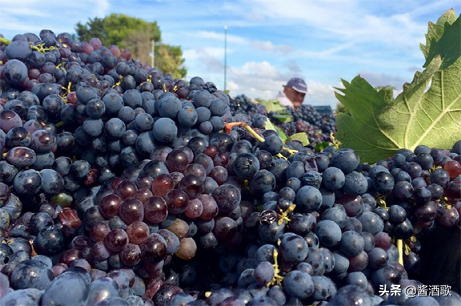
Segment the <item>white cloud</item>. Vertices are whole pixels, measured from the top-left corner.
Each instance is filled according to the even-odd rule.
[[[287,76],[267,61],[257,62],[251,61],[253,62],[247,62],[242,65],[237,67],[235,66],[229,68],[228,83],[229,89],[232,96],[243,94],[251,98],[273,99],[282,88],[282,84],[285,84],[287,80]]]
[[[210,56],[222,59],[224,58],[224,50],[223,48],[219,48],[205,47],[207,48],[195,49],[190,49],[184,50],[183,55],[186,60],[194,60],[199,58],[201,54],[206,54]],[[234,53],[234,49],[227,49],[227,53],[230,54]]]
[[[268,41],[254,41],[253,40],[252,45],[255,50],[260,50],[279,53],[285,53],[283,54],[289,53],[293,51],[293,47],[288,45],[274,45],[272,42]]]
[[[333,85],[315,81],[311,80],[307,80],[306,82],[308,86],[308,93],[306,96],[304,103],[310,104],[316,106],[325,105],[330,105],[334,110],[339,102],[334,95],[334,90]]]
[[[216,71],[224,71],[224,66],[223,57],[218,55],[223,54],[220,50],[212,48],[205,48],[203,49],[192,49],[184,51],[183,55],[185,59],[185,65],[188,69],[191,66],[199,66],[203,69],[204,67],[207,74],[212,73],[216,73]]]
[[[372,4],[356,0],[332,1],[294,0],[279,1],[275,0],[251,0],[252,10],[264,15],[268,21],[283,24],[292,24],[294,31],[303,31],[308,38],[313,29],[320,31],[325,38],[333,36],[336,41],[346,43],[341,45],[338,50],[333,49],[329,52],[337,52],[352,47],[358,42],[386,44],[396,47],[412,47],[420,41],[426,28],[426,24],[416,21],[410,13],[396,14],[375,14],[368,8]],[[374,5],[388,5],[387,2]]]
[[[84,23],[88,20],[82,20],[80,16],[97,17],[103,17],[109,13],[110,8],[110,4],[109,0],[87,0],[71,1],[49,0],[45,2],[38,0],[23,0],[19,1],[3,0],[1,2],[2,9],[0,14],[1,22],[1,32],[12,32],[16,34],[23,32],[32,32],[38,34],[41,29],[49,29],[53,31],[57,34],[63,32],[74,33],[74,27],[79,21]]]
[[[227,89],[231,92],[235,92],[239,91],[239,85],[235,82],[231,80],[232,81],[227,82]]]
[[[242,67],[237,68],[233,68],[233,73],[239,76],[253,77],[262,78],[276,78],[280,76],[280,74],[277,69],[277,68],[272,65],[266,61],[261,62],[249,62],[245,63]]]

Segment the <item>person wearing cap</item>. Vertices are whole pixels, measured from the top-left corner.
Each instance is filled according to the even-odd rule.
[[[282,105],[292,107],[296,107],[300,106],[303,102],[307,91],[307,86],[304,80],[300,78],[291,78],[284,87],[283,92],[279,92],[276,98]]]

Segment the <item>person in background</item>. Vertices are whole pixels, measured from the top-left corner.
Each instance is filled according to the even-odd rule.
[[[292,107],[296,107],[300,106],[303,102],[307,91],[307,86],[304,80],[300,78],[291,78],[288,82],[284,87],[283,92],[279,92],[275,99],[279,101],[282,105]]]

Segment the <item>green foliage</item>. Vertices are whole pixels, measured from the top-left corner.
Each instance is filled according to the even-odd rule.
[[[450,22],[446,22],[442,36],[437,40],[436,38],[431,41],[428,55],[427,56],[426,61],[423,67],[427,67],[430,63],[435,57],[440,55],[442,60],[442,64],[440,69],[444,69],[448,67],[454,63],[461,55],[461,35],[460,31],[461,27],[461,18],[459,18],[455,21],[451,25]]]
[[[292,135],[285,141],[288,142],[294,140],[301,142],[303,146],[307,146],[309,144],[309,140],[306,133],[297,133]]]
[[[315,151],[317,152],[321,152],[327,147],[331,145],[329,142],[319,142],[321,143],[317,143],[315,147]]]
[[[450,148],[460,138],[461,122],[461,54],[460,50],[461,24],[460,17],[453,22],[450,11],[440,18],[436,25],[429,24],[429,30],[426,36],[428,43],[420,46],[426,58],[425,71],[416,73],[412,82],[403,84],[403,92],[393,100],[389,100],[385,90],[376,90],[364,79],[359,76],[355,77],[350,83],[342,79],[344,89],[336,88],[336,97],[345,107],[349,113],[339,113],[336,119],[338,132],[337,137],[345,147],[354,148],[364,162],[372,163],[393,155],[398,150],[402,148],[413,150],[419,145],[441,148]]]
[[[78,23],[76,26],[76,31],[80,40],[87,41],[94,37],[99,38],[104,46],[116,45],[122,49],[129,49],[133,57],[146,64],[151,64],[151,57],[152,41],[155,41],[155,67],[160,69],[165,73],[169,73],[174,77],[181,78],[185,76],[187,72],[186,68],[183,66],[184,62],[182,50],[180,46],[173,46],[161,43],[161,32],[157,22],[148,22],[142,19],[128,16],[123,14],[112,14],[102,18],[97,18],[91,19],[85,24]]]
[[[280,137],[284,143],[286,142],[288,138],[285,133],[281,129],[276,126],[268,119],[267,119],[265,123],[264,129],[267,130],[273,130],[278,132]]]
[[[427,58],[429,54],[432,42],[433,41],[438,41],[444,33],[445,27],[445,23],[453,24],[456,20],[456,15],[453,9],[450,9],[441,16],[436,23],[430,22],[428,24],[428,33],[425,35],[426,39],[426,45],[420,43],[420,47],[423,53],[425,58]]]
[[[79,39],[83,41],[88,41],[92,38],[95,37],[100,39],[103,44],[103,45],[107,45],[106,41],[107,37],[106,31],[104,30],[104,26],[103,19],[97,17],[93,19],[90,18],[88,22],[85,24],[77,23],[76,27],[76,31]]]
[[[279,136],[285,144],[292,140],[301,142],[303,146],[307,146],[309,143],[309,141],[306,133],[298,133],[294,134],[289,137],[284,133],[282,129],[281,129],[275,125],[268,119],[267,119],[265,123],[265,130],[274,130],[278,132]]]
[[[260,100],[259,98],[258,102],[266,107],[267,111],[269,112],[273,111],[274,112],[279,112],[284,111],[287,109],[277,100]]]
[[[283,123],[287,123],[292,121],[292,116],[287,113],[286,108],[286,107],[281,104],[278,100],[257,100],[260,104],[264,105],[268,112],[274,112],[273,117],[277,119],[281,122]]]
[[[156,61],[155,66],[161,68],[164,73],[169,73],[175,78],[181,78],[185,76],[187,72],[186,68],[183,66],[184,60],[182,57],[183,53],[181,47],[177,46],[173,46],[164,44],[160,44],[156,50]]]
[[[125,39],[134,33],[141,31],[146,32],[146,44],[150,44],[151,40],[160,41],[161,34],[158,26],[156,22],[148,22],[143,20],[143,19],[131,17],[123,14],[111,14],[103,18],[97,18],[91,19],[85,24],[78,23],[76,26],[76,32],[81,40],[89,41],[91,38],[96,37],[100,39],[104,46],[116,45],[123,49],[132,47],[127,45]]]

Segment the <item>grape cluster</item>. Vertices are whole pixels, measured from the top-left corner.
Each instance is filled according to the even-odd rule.
[[[330,135],[336,132],[335,116],[332,114],[321,114],[314,109],[311,105],[303,104],[296,108],[288,107],[285,109],[289,115],[293,118],[292,122],[282,124],[281,127],[284,131],[291,135],[293,132],[298,133],[303,132],[307,134],[310,142],[315,144],[321,142],[331,142]]]
[[[283,122],[277,117],[277,113],[271,112],[267,112],[267,110],[262,104],[253,102],[244,95],[240,95],[230,100],[230,110],[234,121],[242,121],[252,125],[254,127],[264,127],[264,120],[260,119],[267,117],[274,124],[284,132],[288,137],[297,133],[306,133],[310,142],[312,147],[319,143],[331,141],[330,135],[336,131],[336,126],[334,114],[321,114],[314,109],[311,105],[304,104],[296,108],[286,107],[286,113],[293,119],[289,122]]]
[[[450,296],[408,298],[404,295],[379,294],[382,286],[400,285],[402,289],[419,285],[421,239],[436,227],[458,227],[461,208],[461,140],[449,151],[418,146],[414,151],[401,150],[393,157],[373,165],[362,164],[358,155],[351,149],[330,146],[319,152],[295,142],[284,144],[275,130],[264,130],[264,123],[271,115],[260,105],[251,103],[244,95],[231,99],[211,83],[196,77],[186,83],[132,59],[128,50],[102,46],[98,39],[80,43],[66,33],[57,34],[44,29],[38,36],[28,33],[16,36],[12,42],[0,39],[0,85],[2,101],[0,108],[0,193],[0,305],[122,305],[191,306],[320,305],[324,306],[377,305],[461,305],[461,297],[452,291]],[[319,117],[311,107],[293,110],[292,129],[309,132],[304,124],[321,129],[325,138],[335,128],[332,118]]]
[[[265,107],[259,103],[255,103],[248,98],[244,95],[239,95],[232,99],[230,99],[229,105],[231,113],[235,118],[245,118],[243,122],[251,123],[251,118],[257,115],[267,115],[267,111]]]

